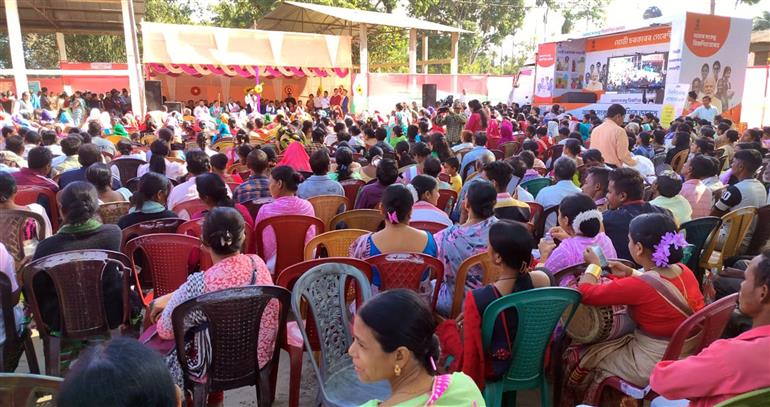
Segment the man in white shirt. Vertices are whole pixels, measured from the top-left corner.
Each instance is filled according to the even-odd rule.
[[[317,110],[322,109],[322,99],[323,99],[319,94],[319,96],[312,98],[314,108]]]
[[[329,109],[330,107],[330,100],[329,96],[328,91],[324,91],[323,96],[324,97],[320,98],[321,106],[322,109]]]
[[[720,114],[719,110],[714,106],[711,105],[711,97],[707,95],[702,97],[702,105],[698,107],[692,112],[688,116],[692,118],[696,118],[707,121],[712,124],[716,115]]]
[[[180,203],[200,198],[199,197],[195,181],[195,176],[210,172],[210,160],[208,155],[202,151],[198,150],[193,150],[186,153],[187,170],[189,174],[188,180],[174,187],[167,199],[167,209],[172,210]]]
[[[209,110],[205,105],[203,99],[199,100],[198,104],[195,108],[193,113],[197,121],[208,120],[210,119],[210,114]]]

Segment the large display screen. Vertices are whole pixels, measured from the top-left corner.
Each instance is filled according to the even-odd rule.
[[[608,73],[606,89],[608,91],[626,93],[649,88],[662,88],[665,82],[666,62],[667,53],[654,53],[650,54],[639,54],[624,56],[610,58],[608,62]]]

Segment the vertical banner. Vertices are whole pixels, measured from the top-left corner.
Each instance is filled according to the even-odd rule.
[[[689,88],[689,84],[677,84],[668,86],[666,90],[666,93],[661,110],[660,119],[661,124],[665,127],[669,125],[675,118],[682,114],[686,101]]]
[[[537,65],[535,83],[535,92],[534,101],[547,103],[552,101],[553,96],[556,55],[556,43],[539,44],[536,63]]]

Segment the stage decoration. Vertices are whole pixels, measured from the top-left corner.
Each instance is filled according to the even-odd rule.
[[[155,75],[160,74],[164,75],[177,76],[181,74],[186,74],[196,77],[200,77],[212,75],[222,75],[230,77],[240,77],[252,79],[257,79],[263,75],[269,78],[282,77],[291,78],[295,77],[300,78],[307,77],[311,78],[318,77],[322,78],[331,77],[345,78],[351,73],[350,69],[346,68],[329,68],[278,66],[271,66],[259,67],[244,65],[187,64],[155,63],[146,63],[145,66],[148,67],[151,75]]]
[[[201,89],[197,86],[193,86],[192,88],[191,86],[190,92],[193,96],[197,96],[200,95],[201,91]]]

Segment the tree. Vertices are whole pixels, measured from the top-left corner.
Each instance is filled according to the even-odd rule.
[[[752,31],[757,31],[766,30],[770,29],[770,12],[764,10],[760,16],[754,17]]]

